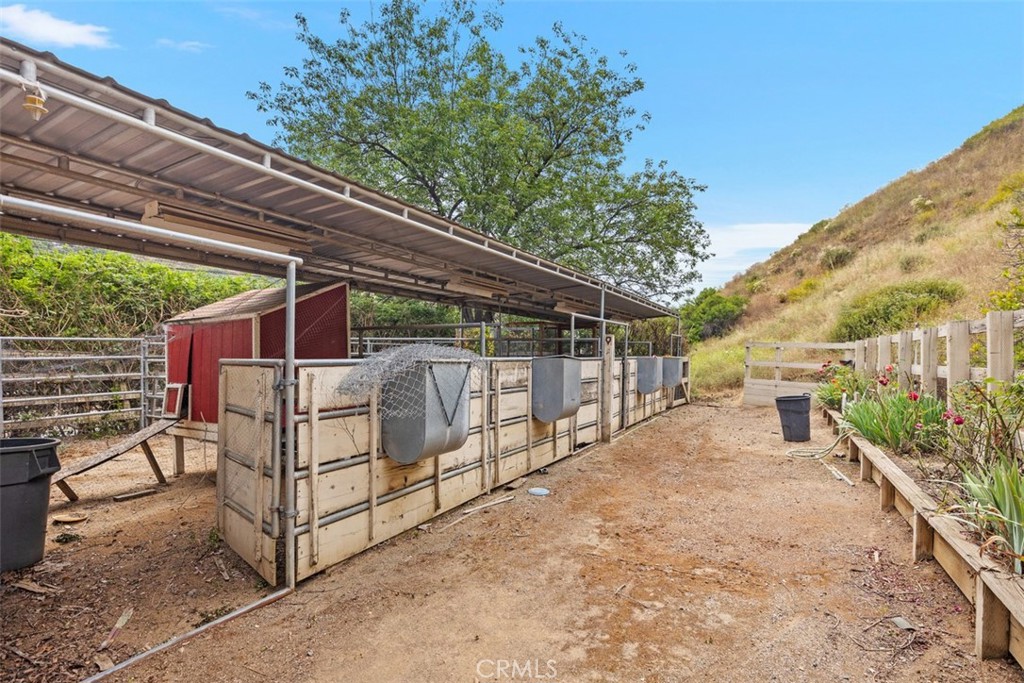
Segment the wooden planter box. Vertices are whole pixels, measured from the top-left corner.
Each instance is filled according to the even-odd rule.
[[[980,547],[964,537],[962,524],[952,517],[937,513],[937,503],[927,494],[880,449],[860,436],[849,435],[844,438],[849,461],[860,462],[860,478],[864,481],[872,481],[879,486],[881,510],[897,510],[913,529],[912,560],[916,562],[933,557],[975,608],[975,651],[981,659],[1011,656],[1020,664],[1024,666],[1024,579],[981,554]],[[825,407],[822,414],[838,434],[841,414]]]

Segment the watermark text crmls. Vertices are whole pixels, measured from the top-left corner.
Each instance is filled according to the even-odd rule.
[[[480,659],[476,665],[476,675],[480,680],[489,681],[553,681],[557,679],[557,662],[553,660],[528,659],[524,660],[514,659]]]

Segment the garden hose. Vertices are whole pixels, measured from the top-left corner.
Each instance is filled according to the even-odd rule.
[[[827,455],[833,452],[845,435],[842,431],[833,442],[829,446],[822,448],[798,448],[787,451],[786,455],[789,457],[819,461],[828,469],[837,480],[843,481],[852,488],[855,484],[850,479],[825,459]]]
[[[790,457],[806,459],[819,460],[823,459],[828,455],[833,452],[845,435],[841,433],[828,447],[804,448],[798,448],[787,451],[786,455]]]

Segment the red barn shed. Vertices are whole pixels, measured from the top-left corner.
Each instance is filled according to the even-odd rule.
[[[246,292],[174,317],[165,323],[167,370],[167,389],[164,402],[164,415],[185,417],[178,431],[181,435],[213,438],[216,433],[205,426],[216,424],[218,417],[218,364],[221,359],[284,358],[285,291],[282,287]],[[331,358],[349,358],[348,283],[302,285],[296,288],[296,317],[295,330],[297,359]]]

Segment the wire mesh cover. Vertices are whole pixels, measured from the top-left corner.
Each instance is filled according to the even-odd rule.
[[[458,349],[421,344],[394,348],[373,357],[355,369],[338,385],[337,392],[367,401],[372,392],[379,388],[383,447],[388,456],[401,463],[405,464],[462,447],[468,437],[470,385],[473,371],[482,367],[482,360],[473,353]]]

